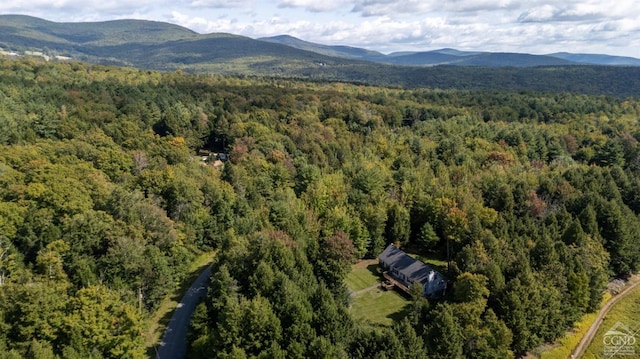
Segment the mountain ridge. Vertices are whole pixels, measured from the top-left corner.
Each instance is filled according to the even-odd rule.
[[[344,58],[355,53],[361,55],[356,58],[368,61],[383,63],[390,63],[398,65],[425,65],[429,66],[443,64],[465,66],[488,66],[492,67],[509,66],[523,67],[534,66],[556,66],[585,64],[594,65],[617,66],[640,66],[640,59],[636,58],[601,54],[567,53],[555,53],[538,55],[526,53],[477,51],[464,51],[451,48],[446,48],[424,51],[398,51],[386,55],[378,52],[362,48],[348,46],[319,44],[299,39],[289,35],[279,35],[267,38],[260,38],[256,40],[275,42],[314,52],[326,54],[332,52],[338,55],[342,54]],[[527,59],[523,64],[514,63],[514,58]],[[343,54],[342,47],[350,50],[347,54]],[[509,57],[504,61],[499,55]],[[493,59],[487,62],[487,58]]]
[[[449,48],[424,51],[402,51],[385,54],[365,48],[341,45],[328,45],[311,42],[287,34],[253,39],[245,36],[226,33],[217,33],[201,34],[182,26],[160,21],[126,19],[95,22],[55,22],[27,15],[11,14],[0,16],[0,44],[9,47],[17,45],[26,47],[45,48],[56,47],[61,51],[73,52],[80,46],[91,46],[98,47],[140,44],[161,44],[165,45],[169,42],[190,41],[199,41],[207,39],[234,38],[245,42],[249,39],[264,43],[276,44],[324,56],[341,59],[407,66],[453,65],[457,66],[520,67],[578,65],[631,66],[640,66],[640,59],[635,58],[602,54],[578,54],[565,52],[540,55],[506,52],[466,51]],[[255,48],[260,49],[260,45],[252,44]]]
[[[632,57],[608,55],[602,54],[573,53],[572,53],[562,52],[558,53],[554,53],[547,55],[583,64],[591,64],[595,62],[600,65],[619,66],[640,66],[640,59]]]
[[[289,35],[276,35],[278,36],[256,38],[256,40],[282,44],[300,49],[330,56],[345,57],[345,58],[358,59],[383,58],[385,55],[379,52],[362,48],[339,45],[327,45],[319,44],[300,39]]]
[[[346,82],[357,84],[391,87],[486,90],[568,92],[616,96],[617,97],[640,96],[640,72],[640,66],[608,66],[585,64],[585,57],[577,57],[582,63],[561,58],[562,54],[554,56],[524,54],[463,51],[449,48],[420,52],[398,52],[387,55],[356,47],[320,45],[286,35],[264,39],[254,39],[244,36],[225,33],[199,34],[178,25],[144,20],[117,20],[89,23],[58,23],[22,15],[0,15],[0,57],[35,56],[63,61],[80,61],[97,64],[133,67],[145,70],[182,71],[197,73],[214,73],[222,75],[254,76]],[[602,55],[601,61],[620,63],[621,59],[615,59]]]

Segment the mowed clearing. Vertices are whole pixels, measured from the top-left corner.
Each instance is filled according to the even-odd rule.
[[[387,291],[379,287],[380,281],[380,274],[377,259],[361,261],[353,266],[351,271],[347,276],[346,283],[352,294],[352,299],[351,312],[354,318],[367,321],[373,324],[392,325],[394,321],[402,318],[404,310],[409,304],[409,300],[404,297],[395,290]]]

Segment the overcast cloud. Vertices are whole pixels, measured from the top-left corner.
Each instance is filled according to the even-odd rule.
[[[596,53],[640,57],[640,9],[630,0],[604,2],[600,0],[567,0],[561,1],[539,0],[322,0],[111,0],[1,0],[0,13],[31,15],[58,22],[95,21],[130,18],[165,21],[184,26],[200,33],[225,32],[248,36],[253,38],[286,34],[317,43],[362,47],[387,53],[394,51],[424,51],[447,47],[463,50],[478,50],[543,54],[562,51],[578,53]]]

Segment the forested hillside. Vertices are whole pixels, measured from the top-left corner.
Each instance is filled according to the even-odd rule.
[[[284,36],[260,40],[224,33],[198,34],[188,29],[168,23],[139,20],[121,20],[87,23],[58,23],[23,15],[0,15],[0,55],[13,56],[27,56],[65,61],[69,59],[107,65],[128,66],[140,69],[197,73],[211,73],[238,76],[255,76],[333,82],[347,82],[356,84],[389,87],[469,90],[478,91],[505,91],[565,92],[626,98],[640,95],[640,67],[636,59],[597,55],[559,54],[550,56],[504,53],[465,52],[449,49],[415,53],[398,53],[385,56],[363,49],[315,44]],[[618,66],[601,66],[595,64],[609,64]]]
[[[326,83],[153,72],[82,64],[0,60],[0,358],[36,357],[95,358],[145,357],[143,330],[161,298],[183,280],[187,264],[202,250],[217,250],[209,294],[192,325],[190,357],[317,357],[506,358],[558,337],[585,313],[597,309],[608,279],[637,271],[640,261],[640,101],[599,96],[528,92],[408,90]],[[355,259],[375,257],[391,242],[450,261],[448,298],[438,302],[414,297],[408,311],[390,328],[352,319],[344,279]],[[223,167],[200,161],[199,148],[229,154]]]

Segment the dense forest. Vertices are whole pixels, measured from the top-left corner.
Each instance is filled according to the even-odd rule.
[[[0,358],[134,358],[146,356],[143,333],[159,302],[184,279],[187,265],[201,251],[216,250],[209,293],[192,323],[190,357],[369,358],[510,358],[558,337],[585,313],[598,309],[608,280],[638,271],[640,260],[640,100],[561,93],[404,89],[287,80],[165,73],[73,63],[50,63],[28,60],[0,60]],[[405,316],[392,326],[379,326],[350,317],[350,298],[343,279],[358,258],[375,258],[388,243],[443,257],[450,263],[451,288],[446,299],[432,302],[415,295]],[[196,152],[203,149],[228,154],[229,160],[221,166],[202,161]]]

